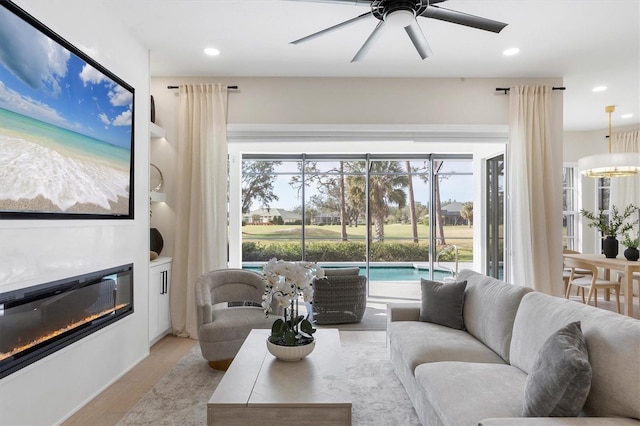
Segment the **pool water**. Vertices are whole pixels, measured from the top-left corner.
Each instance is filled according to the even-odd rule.
[[[426,279],[430,279],[429,273],[429,269],[418,269],[411,267],[370,267],[370,281],[418,281],[423,278]],[[447,277],[451,277],[451,272],[435,270],[433,279],[437,280],[441,280]],[[366,273],[365,268],[360,268],[362,276]]]
[[[370,266],[370,270],[369,281],[419,281],[421,278],[430,279],[428,269],[417,269],[411,266]],[[452,276],[450,272],[435,270],[433,279],[440,280]],[[244,266],[243,269],[251,270],[257,272],[261,272],[261,267],[257,266]],[[360,271],[360,275],[366,275],[366,267],[359,267]],[[328,265],[327,269],[331,269],[333,267]]]

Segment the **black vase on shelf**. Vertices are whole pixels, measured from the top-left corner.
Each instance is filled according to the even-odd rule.
[[[623,253],[625,258],[630,261],[638,261],[640,258],[640,251],[636,248],[627,248]]]
[[[154,123],[155,123],[155,105],[154,98],[151,94],[150,101],[150,121]]]
[[[604,254],[606,258],[616,258],[619,252],[618,245],[618,240],[612,236],[608,236],[602,240],[602,249]]]
[[[150,228],[150,251],[152,251],[158,254],[158,256],[161,252],[163,248],[163,244],[164,244],[162,236],[157,228]]]

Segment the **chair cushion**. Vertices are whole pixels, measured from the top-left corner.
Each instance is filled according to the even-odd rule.
[[[592,369],[589,363],[587,348],[579,321],[575,321],[562,328],[550,336],[541,347],[536,360],[525,384],[523,417],[576,417],[583,408],[591,387]]]
[[[467,283],[466,281],[445,284],[440,282],[423,279],[421,279],[422,302],[420,314],[420,321],[429,322],[460,330],[465,330],[463,317],[464,297],[465,290]]]
[[[247,337],[252,328],[270,328],[275,320],[279,316],[272,316],[266,317],[262,308],[252,307],[233,307],[229,308],[216,309],[212,311],[213,321],[200,326],[198,332],[199,340],[210,342],[221,342],[238,339],[243,339]]]
[[[359,275],[360,268],[356,267],[352,267],[350,268],[345,268],[323,269],[325,276],[340,276],[355,275]]]

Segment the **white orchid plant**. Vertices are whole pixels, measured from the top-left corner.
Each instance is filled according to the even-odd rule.
[[[285,311],[284,320],[280,318],[274,321],[269,339],[271,343],[287,346],[303,345],[312,342],[315,330],[307,317],[298,314],[298,301],[301,296],[305,302],[311,302],[313,295],[313,277],[321,278],[325,276],[323,270],[314,263],[306,262],[288,262],[273,258],[263,266],[263,278],[265,282],[265,292],[263,296],[262,306],[267,317],[271,312],[274,299]]]

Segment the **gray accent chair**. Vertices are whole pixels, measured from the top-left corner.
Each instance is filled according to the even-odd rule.
[[[261,306],[265,285],[261,275],[255,272],[239,269],[222,269],[209,272],[198,278],[195,287],[197,310],[198,337],[202,355],[213,369],[226,370],[252,329],[270,329],[276,318],[281,317],[282,309],[274,309],[267,318]]]
[[[313,309],[313,320],[317,325],[351,323],[360,323],[366,310],[367,278],[359,275],[359,268],[354,268],[324,269],[325,278],[314,280]]]

